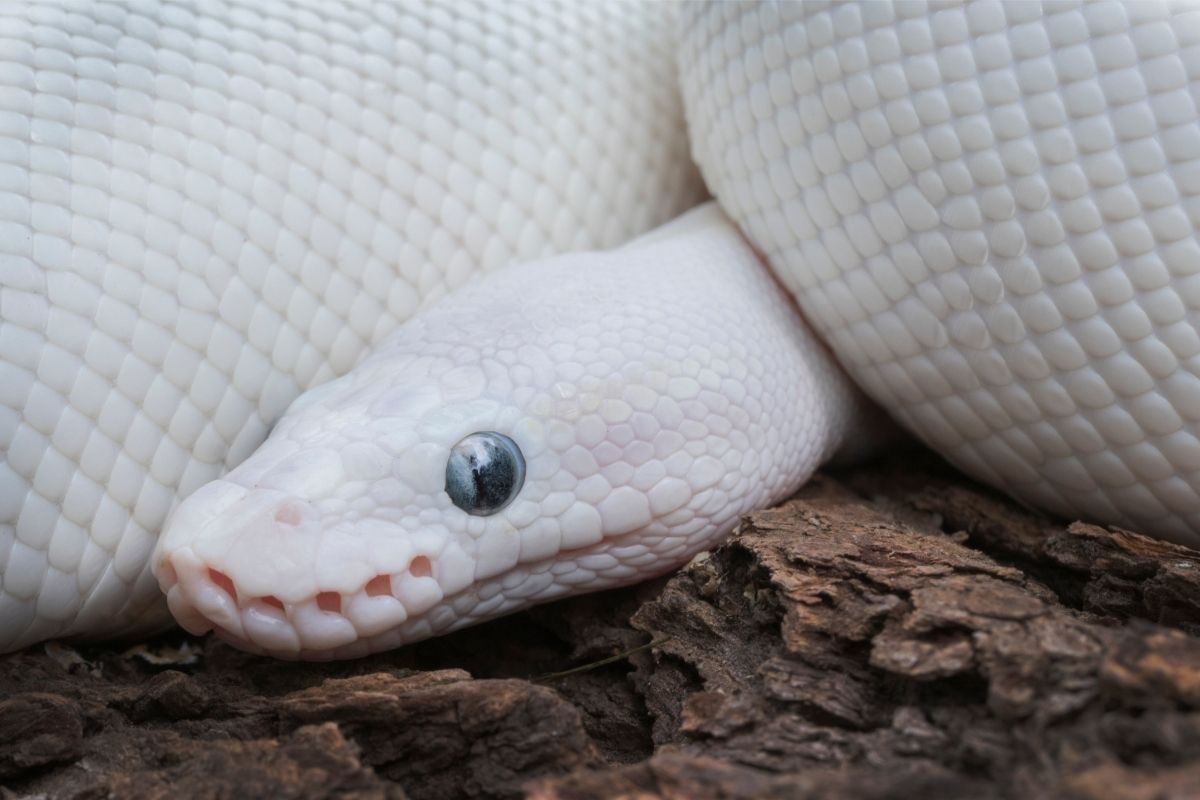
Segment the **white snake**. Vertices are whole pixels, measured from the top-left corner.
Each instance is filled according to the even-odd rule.
[[[882,427],[759,261],[762,255],[852,378],[897,419],[968,472],[1040,508],[1200,544],[1200,245],[1200,15],[1190,7],[1150,3],[748,4],[237,2],[143,3],[9,3],[0,7],[0,537],[0,652],[53,636],[135,634],[164,624],[163,591],[177,620],[191,631],[215,630],[244,648],[286,657],[347,657],[396,646],[556,597],[632,582],[674,568],[729,533],[741,514],[786,497],[838,448],[871,446]],[[621,245],[700,202],[704,191],[688,159],[689,148],[720,208],[711,204],[615,251],[545,257]]]

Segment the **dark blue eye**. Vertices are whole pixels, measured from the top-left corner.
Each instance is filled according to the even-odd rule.
[[[472,515],[485,516],[496,513],[510,503],[522,487],[525,475],[525,462],[519,447],[511,438],[499,433],[487,431],[470,434],[453,447],[446,466],[445,489],[455,505]]]

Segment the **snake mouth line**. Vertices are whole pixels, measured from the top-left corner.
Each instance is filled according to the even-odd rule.
[[[356,592],[321,591],[299,602],[287,602],[272,594],[254,595],[239,590],[229,575],[203,562],[187,547],[161,560],[156,571],[172,614],[184,629],[197,636],[213,631],[243,647],[275,655],[329,652],[403,624],[409,617],[414,598],[414,583],[423,590],[417,604],[423,606],[442,599],[432,578],[432,564],[427,556],[415,556],[406,571],[395,574],[377,573]]]

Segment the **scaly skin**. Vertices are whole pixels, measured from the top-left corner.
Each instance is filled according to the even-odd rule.
[[[793,292],[809,320],[861,386],[897,419],[966,472],[1030,504],[1068,517],[1108,522],[1200,548],[1200,98],[1200,8],[1194,3],[1053,3],[980,1],[949,7],[867,2],[838,3],[686,4],[680,68],[694,152],[712,191]]]
[[[564,252],[617,246],[680,214],[705,196],[688,154],[674,62],[674,5],[593,0],[379,2],[264,0],[112,3],[38,0],[0,3],[0,653],[55,635],[131,635],[170,623],[166,605],[150,569],[150,554],[172,504],[246,459],[301,391],[344,373],[404,320],[481,272]]]
[[[564,594],[615,585],[669,569],[732,528],[739,513],[785,495],[859,422],[847,417],[862,408],[741,241],[712,209],[625,250],[538,264],[543,254],[622,243],[696,199],[682,152],[672,60],[678,55],[693,152],[713,193],[856,379],[896,417],[969,472],[1037,506],[1200,545],[1200,249],[1195,222],[1200,186],[1200,12],[1187,5],[975,1],[959,7],[874,3],[685,3],[680,50],[665,31],[668,6],[468,6],[372,7],[370,15],[335,3],[249,5],[196,22],[184,7],[149,4],[151,20],[101,6],[102,24],[62,15],[24,33],[40,46],[7,45],[16,108],[0,118],[0,180],[18,187],[1,205],[15,268],[4,271],[0,437],[7,450],[0,486],[0,648],[63,632],[113,632],[142,619],[154,588],[145,557],[171,502],[244,459],[299,390],[344,372],[423,303],[425,309],[355,371],[300,402],[260,453],[180,506],[154,563],[180,621],[279,656],[340,657],[388,647]],[[465,514],[446,492],[445,469],[456,441],[481,429],[507,434],[527,453],[528,473],[515,501],[490,518]],[[525,260],[438,306],[428,304],[473,271]],[[56,15],[42,4],[15,23]]]

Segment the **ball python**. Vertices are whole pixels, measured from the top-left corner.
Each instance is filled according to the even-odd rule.
[[[552,598],[631,582],[672,569],[726,536],[742,513],[786,498],[825,459],[887,438],[878,405],[962,469],[1035,507],[1198,543],[1200,255],[1192,222],[1199,147],[1200,18],[1187,6],[1139,4],[634,3],[167,3],[145,2],[13,5],[0,27],[0,445],[0,651],[61,635],[129,635],[163,625],[166,606],[187,630],[216,632],[243,648],[288,658],[348,658],[421,639]]]

